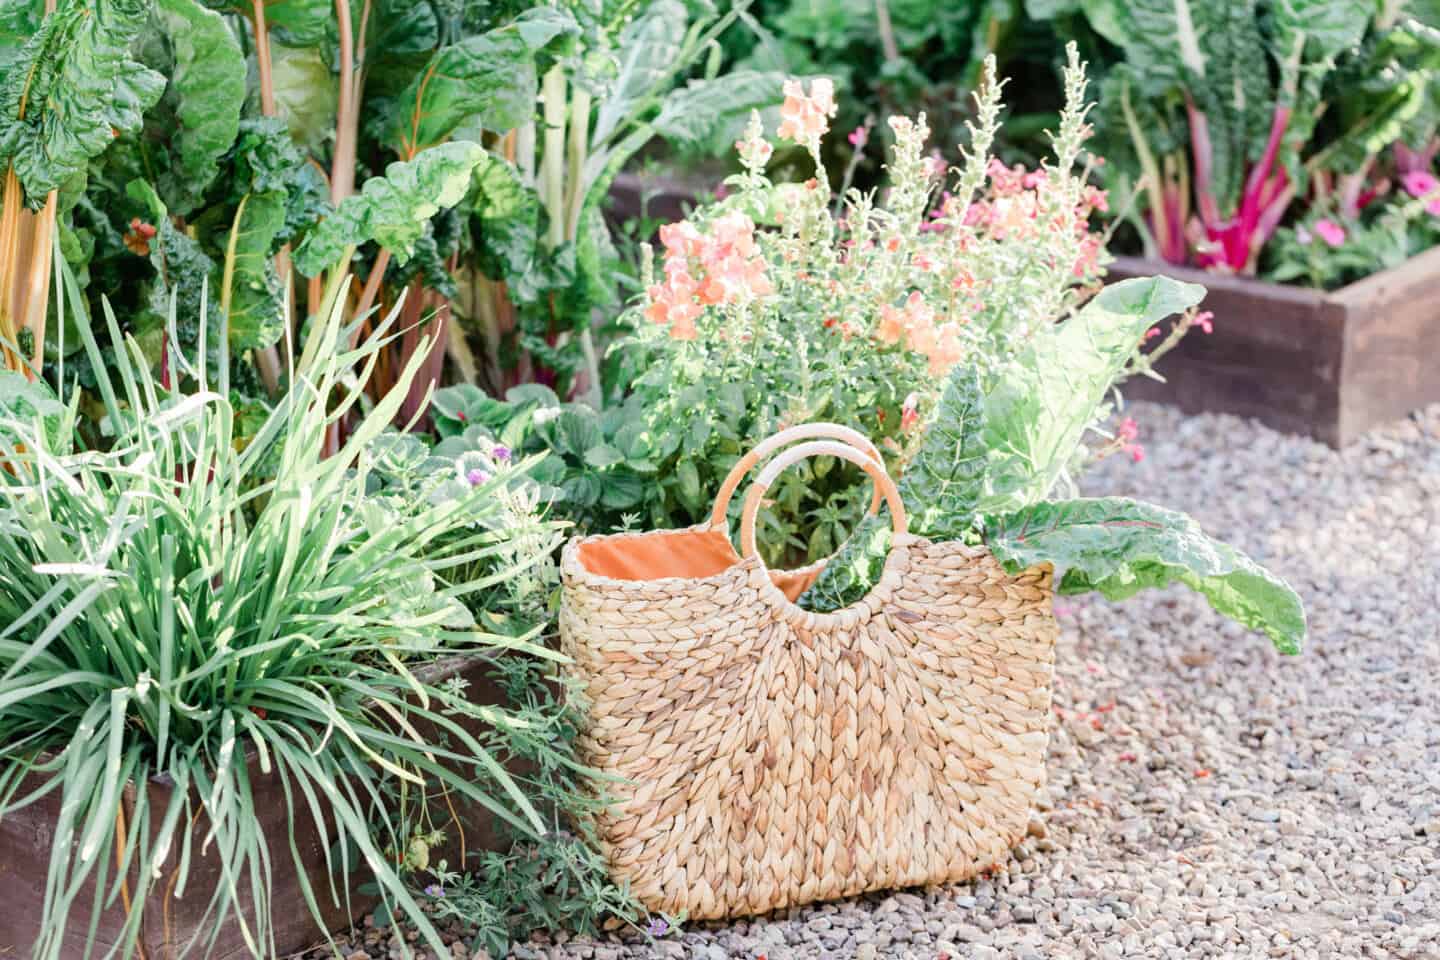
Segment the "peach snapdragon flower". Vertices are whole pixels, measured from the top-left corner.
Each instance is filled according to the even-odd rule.
[[[880,307],[880,320],[875,336],[882,344],[893,345],[903,341],[906,348],[927,356],[931,374],[939,376],[964,356],[959,323],[951,322],[936,325],[936,310],[926,303],[921,292],[915,291],[910,294],[900,308],[886,303]]]
[[[777,131],[779,137],[792,140],[811,149],[818,150],[820,138],[828,131],[829,120],[837,111],[832,80],[823,77],[814,80],[807,95],[800,80],[787,80],[783,87],[785,98],[781,108],[782,121]]]
[[[698,334],[695,323],[706,306],[726,305],[767,296],[774,290],[767,273],[767,265],[755,239],[755,225],[749,217],[733,211],[714,221],[708,233],[703,233],[687,220],[661,227],[660,238],[666,251],[663,283],[652,285],[647,292],[650,301],[643,313],[654,323],[669,324],[672,338],[694,340]]]

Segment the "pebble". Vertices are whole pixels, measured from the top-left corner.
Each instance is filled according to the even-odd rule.
[[[1342,452],[1226,415],[1184,416],[1172,408],[1136,402],[1125,411],[1141,425],[1147,456],[1141,464],[1111,457],[1080,481],[1085,496],[1131,496],[1187,512],[1208,532],[1244,550],[1295,587],[1306,604],[1311,637],[1299,658],[1276,655],[1265,638],[1226,621],[1185,588],[1143,592],[1120,604],[1089,595],[1061,598],[1047,787],[1036,801],[1023,846],[993,877],[934,889],[882,893],[731,923],[695,923],[671,935],[663,952],[641,937],[609,933],[584,943],[537,935],[530,945],[548,957],[635,960],[672,954],[700,960],[932,959],[943,952],[954,958],[1227,957],[1440,957],[1440,725],[1440,604],[1440,404],[1364,436]]]

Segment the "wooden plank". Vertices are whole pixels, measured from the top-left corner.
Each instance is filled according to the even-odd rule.
[[[1192,332],[1155,367],[1168,381],[1163,384],[1137,377],[1126,385],[1127,396],[1171,403],[1189,412],[1221,412],[1254,418],[1278,430],[1313,436],[1333,445],[1339,442],[1340,394],[1346,313],[1316,291],[1263,283],[1248,278],[1221,276],[1121,257],[1110,269],[1116,279],[1160,273],[1205,285],[1209,292],[1201,307],[1215,312],[1215,333]]]
[[[38,932],[47,871],[61,799],[58,790],[33,805],[0,820],[0,930],[0,959],[28,957]],[[262,774],[252,747],[246,758],[260,827],[267,839],[272,871],[271,908],[277,954],[284,955],[300,951],[324,939],[307,906],[289,845],[290,819],[278,774]],[[193,827],[191,871],[183,900],[163,895],[179,854],[179,841],[167,860],[157,893],[145,903],[143,942],[151,960],[173,957],[195,936],[208,937],[215,921],[203,915],[221,876],[217,854],[200,855],[207,824],[203,818]],[[336,878],[337,899],[331,896],[321,835],[301,794],[297,793],[296,845],[328,930],[343,928],[352,918],[372,908],[377,898],[359,895],[354,889],[371,878],[361,864],[353,864],[349,882]],[[470,702],[491,706],[505,704],[504,692],[491,678],[488,658],[457,657],[420,672],[432,683],[457,675],[467,682]],[[506,840],[487,809],[456,800],[456,813],[463,822],[467,850],[501,849]],[[93,894],[87,889],[76,899],[62,955],[82,957]],[[238,924],[232,921],[221,927],[211,956],[215,960],[240,960],[251,956]],[[124,911],[118,906],[103,913],[96,935],[97,955],[103,955],[118,939],[124,923]],[[171,795],[172,784],[156,778],[147,785],[151,810],[163,810]],[[459,830],[450,830],[448,848],[435,855],[447,857],[453,870],[460,864]],[[530,768],[520,761],[505,762],[513,774],[523,775]],[[467,719],[461,723],[474,733],[484,725]],[[242,911],[252,917],[248,898],[242,895]],[[326,826],[333,844],[333,827]]]
[[[1331,300],[1348,311],[1349,319],[1343,364],[1344,378],[1340,416],[1340,443],[1347,444],[1373,427],[1400,418],[1427,404],[1440,402],[1440,247],[1413,258],[1399,267],[1369,277],[1334,293]]]

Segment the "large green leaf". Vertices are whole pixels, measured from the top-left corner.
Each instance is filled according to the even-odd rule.
[[[1292,588],[1239,551],[1206,535],[1192,519],[1181,513],[1119,497],[1040,503],[988,523],[985,543],[1011,574],[1047,561],[1064,570],[1059,589],[1063,595],[1097,591],[1109,599],[1122,600],[1146,588],[1183,583],[1205,596],[1215,610],[1250,628],[1264,632],[1282,653],[1298,653],[1307,633],[1303,606]]]
[[[520,173],[513,165],[498,157],[486,156],[476,169],[476,201],[472,212],[477,230],[475,245],[481,269],[492,279],[507,281],[514,289],[512,293],[524,302],[538,294],[534,273],[542,228],[542,204],[537,193],[522,181]]]
[[[963,364],[954,368],[947,380],[938,406],[926,429],[920,448],[906,467],[898,487],[908,512],[912,533],[935,539],[954,539],[964,536],[972,528],[985,484],[986,452],[984,441],[984,409],[978,372],[975,367]]]
[[[344,200],[336,210],[309,233],[294,254],[295,269],[310,277],[340,261],[346,249],[374,240],[401,264],[410,256],[428,220],[440,210],[456,205],[467,193],[475,167],[487,156],[479,145],[461,140],[428,148],[411,161],[390,163],[384,176],[367,179],[360,192]]]
[[[1260,156],[1267,136],[1275,97],[1269,77],[1267,51],[1261,32],[1256,0],[1218,0],[1202,3],[1191,0],[1132,0],[1124,5],[1121,19],[1126,59],[1142,82],[1144,94],[1176,101],[1188,94],[1206,120],[1211,148],[1210,192],[1224,205],[1239,197],[1247,162]]]
[[[285,199],[285,225],[278,237],[280,243],[291,242],[332,211],[324,179],[290,138],[283,121],[270,117],[255,117],[242,120],[238,138],[223,163],[227,173],[224,198],[228,210],[250,194],[274,194]],[[216,231],[228,229],[228,225],[216,224]]]
[[[677,0],[656,0],[625,28],[618,44],[620,59],[618,75],[609,93],[600,104],[592,134],[594,142],[602,143],[626,121],[641,102],[652,95],[672,76],[685,36],[688,14],[685,5]]]
[[[837,552],[828,560],[813,584],[797,600],[804,609],[820,612],[831,612],[850,605],[864,596],[880,578],[891,541],[891,525],[887,516],[866,517],[862,520]]]
[[[283,333],[284,316],[281,284],[273,263],[272,248],[275,239],[285,224],[286,213],[284,195],[276,192],[247,195],[238,207],[227,244],[225,264],[212,279],[212,289],[219,291],[222,309],[228,307],[228,335],[232,351],[266,347],[278,341]]]
[[[440,48],[397,99],[390,137],[392,143],[403,155],[439,143],[451,136],[461,124],[474,124],[488,130],[505,131],[529,121],[534,114],[537,82],[535,53],[561,35],[579,30],[572,16],[560,9],[547,7],[536,10],[523,19]]]
[[[990,460],[981,511],[987,513],[1012,511],[1046,498],[1065,470],[1111,386],[1137,352],[1147,330],[1163,319],[1197,305],[1205,294],[1205,288],[1163,277],[1132,279],[1108,286],[1067,321],[1038,333],[999,373],[996,385],[986,395],[984,433]]]
[[[10,66],[19,56],[27,41],[38,32],[44,19],[44,0],[0,0],[0,77],[9,76]]]
[[[235,141],[246,96],[247,69],[244,56],[223,17],[191,0],[157,0],[156,10],[173,46],[174,63],[165,100],[173,100],[176,129],[168,131],[177,159],[161,187],[175,214],[190,214],[217,173],[218,161]]]
[[[293,140],[312,154],[323,155],[327,141],[334,136],[338,97],[337,82],[320,52],[312,47],[291,47],[276,43],[271,46],[273,87],[279,114],[284,120]]]
[[[0,165],[12,163],[31,206],[39,207],[48,193],[79,172],[118,135],[140,129],[144,111],[155,104],[165,88],[165,78],[131,58],[129,47],[147,20],[149,0],[70,0],[51,15],[11,62],[0,90]]]
[[[685,87],[674,90],[665,98],[653,125],[657,132],[672,143],[680,146],[703,145],[714,147],[732,141],[753,110],[761,110],[779,104],[783,98],[782,89],[785,77],[777,72],[737,71],[727,75],[707,80],[693,80]]]
[[[335,33],[335,5],[333,0],[263,0],[262,4],[267,26],[281,42],[297,47],[316,46]],[[248,20],[253,18],[254,4],[248,0],[209,0],[208,5],[218,10],[238,15]]]

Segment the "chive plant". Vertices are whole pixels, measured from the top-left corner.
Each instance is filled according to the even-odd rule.
[[[63,404],[8,371],[14,390],[0,390],[0,819],[57,792],[61,799],[34,958],[60,958],[66,928],[94,931],[103,911],[122,910],[126,929],[110,955],[134,953],[146,899],[170,893],[206,898],[208,919],[186,953],[203,953],[226,923],[235,923],[256,956],[276,956],[272,881],[287,850],[300,870],[296,822],[318,824],[331,880],[302,886],[307,906],[318,917],[325,902],[346,903],[348,885],[332,879],[359,868],[370,872],[389,910],[409,918],[436,952],[449,953],[384,851],[404,845],[403,826],[383,802],[402,783],[481,805],[525,836],[540,837],[547,823],[497,757],[459,721],[477,716],[496,727],[522,722],[504,709],[473,707],[453,685],[428,677],[423,665],[460,653],[554,655],[530,638],[487,633],[466,606],[545,559],[558,537],[554,526],[506,512],[504,492],[523,466],[472,483],[462,495],[392,511],[366,493],[375,441],[393,420],[428,350],[416,350],[395,385],[360,417],[338,456],[321,456],[328,427],[361,406],[364,379],[387,340],[399,308],[353,349],[337,306],[316,319],[315,339],[261,427],[241,445],[222,365],[208,370],[203,338],[194,361],[181,360],[171,305],[169,349],[189,390],[168,390],[153,378],[135,340],[125,339],[106,305],[118,383],[112,383],[87,324],[78,324],[97,377],[113,442],[106,451],[81,449],[74,439],[81,392]],[[289,816],[288,837],[266,837],[257,825],[255,785],[259,776],[278,778]],[[201,854],[219,859],[222,880],[209,890],[186,882]],[[172,782],[171,792],[123,789],[153,780]]]

